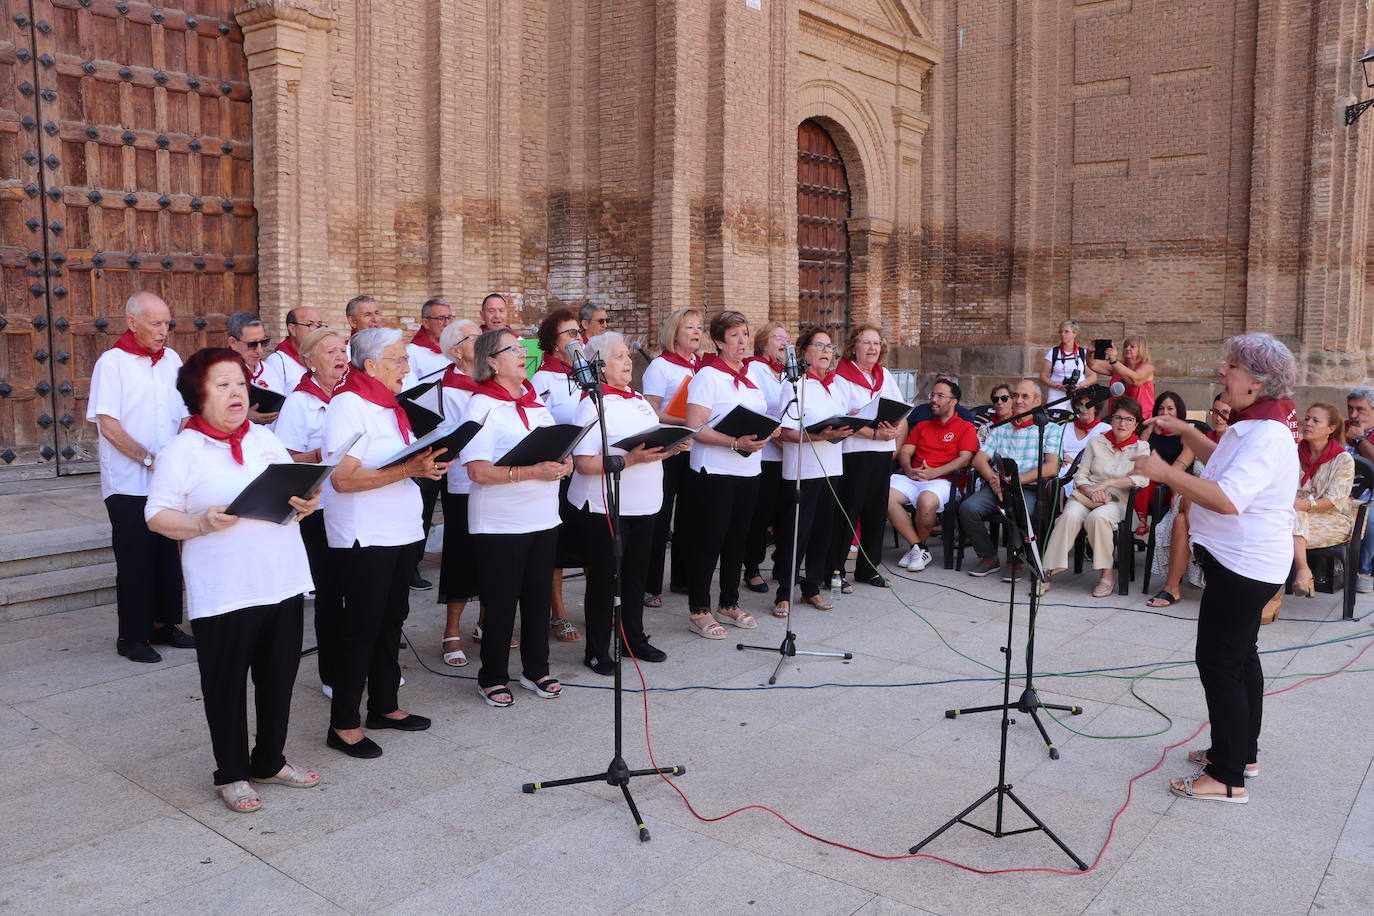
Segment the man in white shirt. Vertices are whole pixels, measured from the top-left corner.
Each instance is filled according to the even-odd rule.
[[[263,360],[265,377],[271,390],[288,396],[308,369],[300,355],[300,345],[308,334],[324,325],[316,308],[309,306],[300,306],[289,311],[286,316],[286,336],[270,355]]]
[[[439,381],[442,373],[450,364],[450,360],[443,354],[439,343],[443,330],[453,319],[451,307],[443,298],[435,297],[426,301],[422,307],[420,318],[421,326],[406,348],[409,361],[409,372],[403,383],[403,390],[422,383]]]
[[[157,453],[175,437],[188,413],[174,384],[182,361],[174,351],[165,347],[172,316],[165,302],[152,293],[139,292],[126,300],[127,331],[97,360],[92,372],[87,419],[97,423],[102,494],[111,521],[113,549],[117,565],[118,653],[132,661],[152,663],[162,659],[151,643],[194,649],[194,639],[176,627],[182,618],[182,577],[177,543],[149,530],[143,515]]]
[[[483,332],[509,326],[506,300],[502,294],[493,292],[488,294],[483,300],[479,312],[480,325]]]
[[[273,389],[265,371],[264,358],[270,343],[263,322],[253,312],[239,311],[229,316],[226,323],[226,330],[229,348],[243,358],[250,371],[250,385],[259,389],[271,391],[284,397],[287,392]],[[260,411],[250,405],[247,413],[250,421],[261,424],[271,424],[277,417],[277,411]]]

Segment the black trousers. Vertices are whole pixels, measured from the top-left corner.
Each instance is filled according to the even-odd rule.
[[[855,564],[855,579],[866,580],[879,574],[878,566],[881,562],[882,540],[887,521],[886,512],[892,461],[892,452],[865,451],[846,453],[843,457],[843,477],[833,481],[839,493],[845,512],[834,511],[829,554],[829,569],[844,570],[855,527],[860,529],[860,551]]]
[[[754,513],[746,536],[745,555],[745,572],[751,576],[759,570],[765,560],[767,545],[767,531],[772,526],[776,535],[777,501],[781,480],[781,461],[763,461]]]
[[[523,676],[536,683],[548,675],[552,577],[557,546],[557,528],[514,534],[473,534],[478,563],[481,599],[485,608],[478,680],[482,688],[508,684],[510,644],[517,609],[521,620],[520,654]]]
[[[800,512],[795,515],[798,560],[794,561],[792,550],[794,527],[794,509],[797,497],[794,482],[784,480],[780,489],[779,504],[779,524],[775,554],[774,577],[778,584],[775,601],[785,601],[788,597],[789,585],[798,574],[801,559],[805,561],[805,575],[800,576],[800,593],[805,599],[819,594],[822,583],[832,570],[829,561],[829,554],[835,503],[827,479],[823,477],[800,481]]]
[[[614,590],[614,561],[611,535],[606,515],[580,509],[577,527],[587,565],[584,603],[586,620],[585,658],[609,659],[612,634],[612,605]],[[626,638],[632,644],[646,640],[643,628],[643,608],[644,584],[655,516],[623,516],[621,520],[622,562],[621,585],[621,617]]]
[[[220,786],[244,779],[274,777],[286,763],[283,752],[287,735],[292,692],[299,665],[303,625],[303,598],[297,595],[278,604],[241,609],[192,621],[205,710],[216,766],[213,784]],[[256,713],[256,742],[249,753],[246,677],[252,675]]]
[[[363,547],[355,543],[351,548],[335,549],[335,562],[342,582],[343,610],[338,633],[341,649],[334,673],[331,726],[339,730],[358,728],[361,723],[360,708],[364,686],[368,692],[368,715],[385,715],[399,709],[397,697],[400,675],[398,657],[402,628],[409,612],[409,584],[424,542],[388,547]]]
[[[339,635],[343,610],[343,597],[339,575],[335,563],[335,552],[328,547],[322,511],[316,511],[300,522],[300,530],[306,550],[312,578],[315,584],[314,621],[319,675],[322,684],[333,686],[342,648],[342,642]]]
[[[466,601],[476,597],[479,590],[475,547],[468,525],[468,494],[458,494],[445,491],[443,495],[444,519],[443,551],[439,586],[438,603],[445,604],[451,601]]]
[[[114,494],[104,499],[112,528],[112,546],[117,566],[116,579],[118,617],[118,636],[123,639],[146,642],[151,638],[154,624],[174,625],[181,622],[183,582],[178,542],[150,531],[144,517],[147,497]]]
[[[413,478],[421,493],[422,499],[422,522],[423,530],[426,541],[431,530],[434,510],[442,492],[446,490],[446,479],[435,480],[428,478]],[[424,550],[423,545],[415,557],[416,569],[424,558]]]
[[[690,613],[710,613],[710,589],[712,576],[719,564],[719,608],[738,607],[746,535],[753,517],[759,488],[759,476],[738,476],[709,474],[704,472],[689,474],[685,497],[693,506],[696,542],[691,555],[693,565],[688,580]]]
[[[682,498],[684,484],[691,473],[689,452],[684,453],[663,460],[663,504],[656,518],[645,584],[646,594],[663,594],[665,561],[670,529],[672,533],[671,558],[668,562],[669,584],[679,586],[688,581],[692,567],[689,554],[693,546],[692,517],[690,501]]]
[[[1211,743],[1207,773],[1223,784],[1241,788],[1245,783],[1243,772],[1245,765],[1256,760],[1262,715],[1263,672],[1258,656],[1257,641],[1262,609],[1281,587],[1242,576],[1221,565],[1201,547],[1194,552],[1206,575],[1206,586],[1201,597],[1195,657],[1207,703],[1211,729]]]

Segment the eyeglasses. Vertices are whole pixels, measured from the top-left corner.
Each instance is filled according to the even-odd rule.
[[[559,336],[577,337],[581,337],[581,330],[578,328],[570,328],[563,331],[559,332]]]
[[[930,400],[954,400],[954,396],[952,394],[948,394],[936,392],[932,392],[930,396]]]
[[[587,323],[598,325],[604,325],[608,324],[608,318],[594,318],[592,319],[588,319]]]
[[[815,348],[819,352],[832,352],[836,350],[835,344],[824,344],[812,343],[810,346]]]
[[[405,363],[409,364],[409,359],[407,355],[397,356],[387,356],[383,355],[380,359],[396,362]]]
[[[1011,395],[998,395],[996,396],[992,396],[991,401],[994,403],[1005,403],[1011,400]]]
[[[1131,415],[1113,415],[1110,419],[1112,423],[1136,422],[1136,418]]]
[[[490,358],[494,358],[505,352],[510,351],[520,350],[524,349],[516,345],[509,345],[499,349],[490,354]]]
[[[452,321],[453,315],[435,316],[431,315],[431,316],[420,319],[426,321],[434,321],[446,324]]]
[[[1229,410],[1223,410],[1214,408],[1209,411],[1214,416],[1224,418],[1229,418],[1231,411]]]
[[[270,338],[265,338],[257,341],[242,341],[244,346],[251,349],[266,348],[270,343]]]
[[[287,324],[306,328],[310,330],[314,330],[325,326],[324,322],[300,322],[288,321]]]

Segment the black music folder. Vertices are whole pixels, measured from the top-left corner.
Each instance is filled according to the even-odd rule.
[[[249,384],[249,401],[252,408],[260,413],[275,413],[280,411],[286,398],[274,391]]]
[[[913,406],[903,402],[881,397],[875,397],[852,415],[838,415],[807,426],[806,431],[813,434],[829,428],[842,428],[855,430],[877,426],[882,423],[897,423],[910,412]]]
[[[473,421],[467,421],[461,424],[452,423],[437,427],[414,441],[384,461],[378,468],[387,468],[403,462],[428,448],[435,448],[434,461],[452,461],[482,427],[480,423]]]
[[[318,489],[360,437],[356,434],[328,460],[317,463],[285,462],[270,465],[243,489],[226,509],[226,514],[284,524],[292,520],[297,512],[289,503],[290,496],[306,498]]]
[[[741,438],[752,435],[761,440],[768,438],[781,424],[778,419],[762,414],[740,405],[733,409],[712,426],[715,431],[732,438]],[[747,451],[736,449],[737,453],[743,456],[753,454]]]
[[[547,461],[561,462],[567,458],[577,444],[597,423],[593,422],[583,426],[572,424],[557,424],[535,428],[495,463],[497,467],[515,467],[528,466]]]
[[[614,447],[630,451],[642,444],[651,448],[661,448],[666,451],[674,448],[683,442],[695,436],[697,430],[684,426],[668,424],[659,424],[610,444]]]
[[[440,380],[419,384],[398,394],[396,399],[407,415],[413,430],[417,435],[426,436],[439,426],[444,419],[442,403],[442,389]]]

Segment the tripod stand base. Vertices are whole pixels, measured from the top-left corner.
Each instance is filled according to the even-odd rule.
[[[797,650],[796,645],[796,635],[789,630],[778,647],[773,647],[743,644],[736,644],[737,651],[750,650],[772,652],[778,652],[781,657],[768,681],[771,686],[777,682],[781,668],[788,658],[800,655],[814,657],[833,658],[851,660],[854,655],[850,652],[824,652]]]
[[[677,766],[670,766],[654,769],[630,770],[623,758],[615,757],[604,773],[522,784],[522,793],[532,794],[539,790],[602,781],[620,788],[638,829],[639,841],[648,842],[651,838],[629,789],[629,780],[634,777],[657,775],[676,776],[685,774],[685,767]]]
[[[909,850],[913,855],[956,824],[963,824],[995,838],[1000,838],[1038,830],[1043,832],[1077,865],[1080,871],[1087,871],[1089,866],[1080,858],[1024,803],[1015,795],[1010,785],[1001,784],[989,790],[962,811]],[[1033,822],[1034,826],[1009,830],[1002,829],[1003,798],[1009,799]],[[964,819],[968,815],[994,796],[998,797],[996,826],[992,830]]]
[[[961,715],[1008,710],[1013,710],[1030,715],[1040,733],[1049,753],[1051,759],[1059,759],[1060,755],[1056,746],[1050,739],[1047,731],[1038,715],[1038,710],[1043,709],[1063,711],[1075,716],[1082,714],[1083,709],[1078,706],[1043,703],[1033,688],[1025,688],[1016,703],[1000,704],[963,709],[946,709],[945,718],[954,719]],[[1010,719],[1008,724],[1015,724],[1015,719]]]

